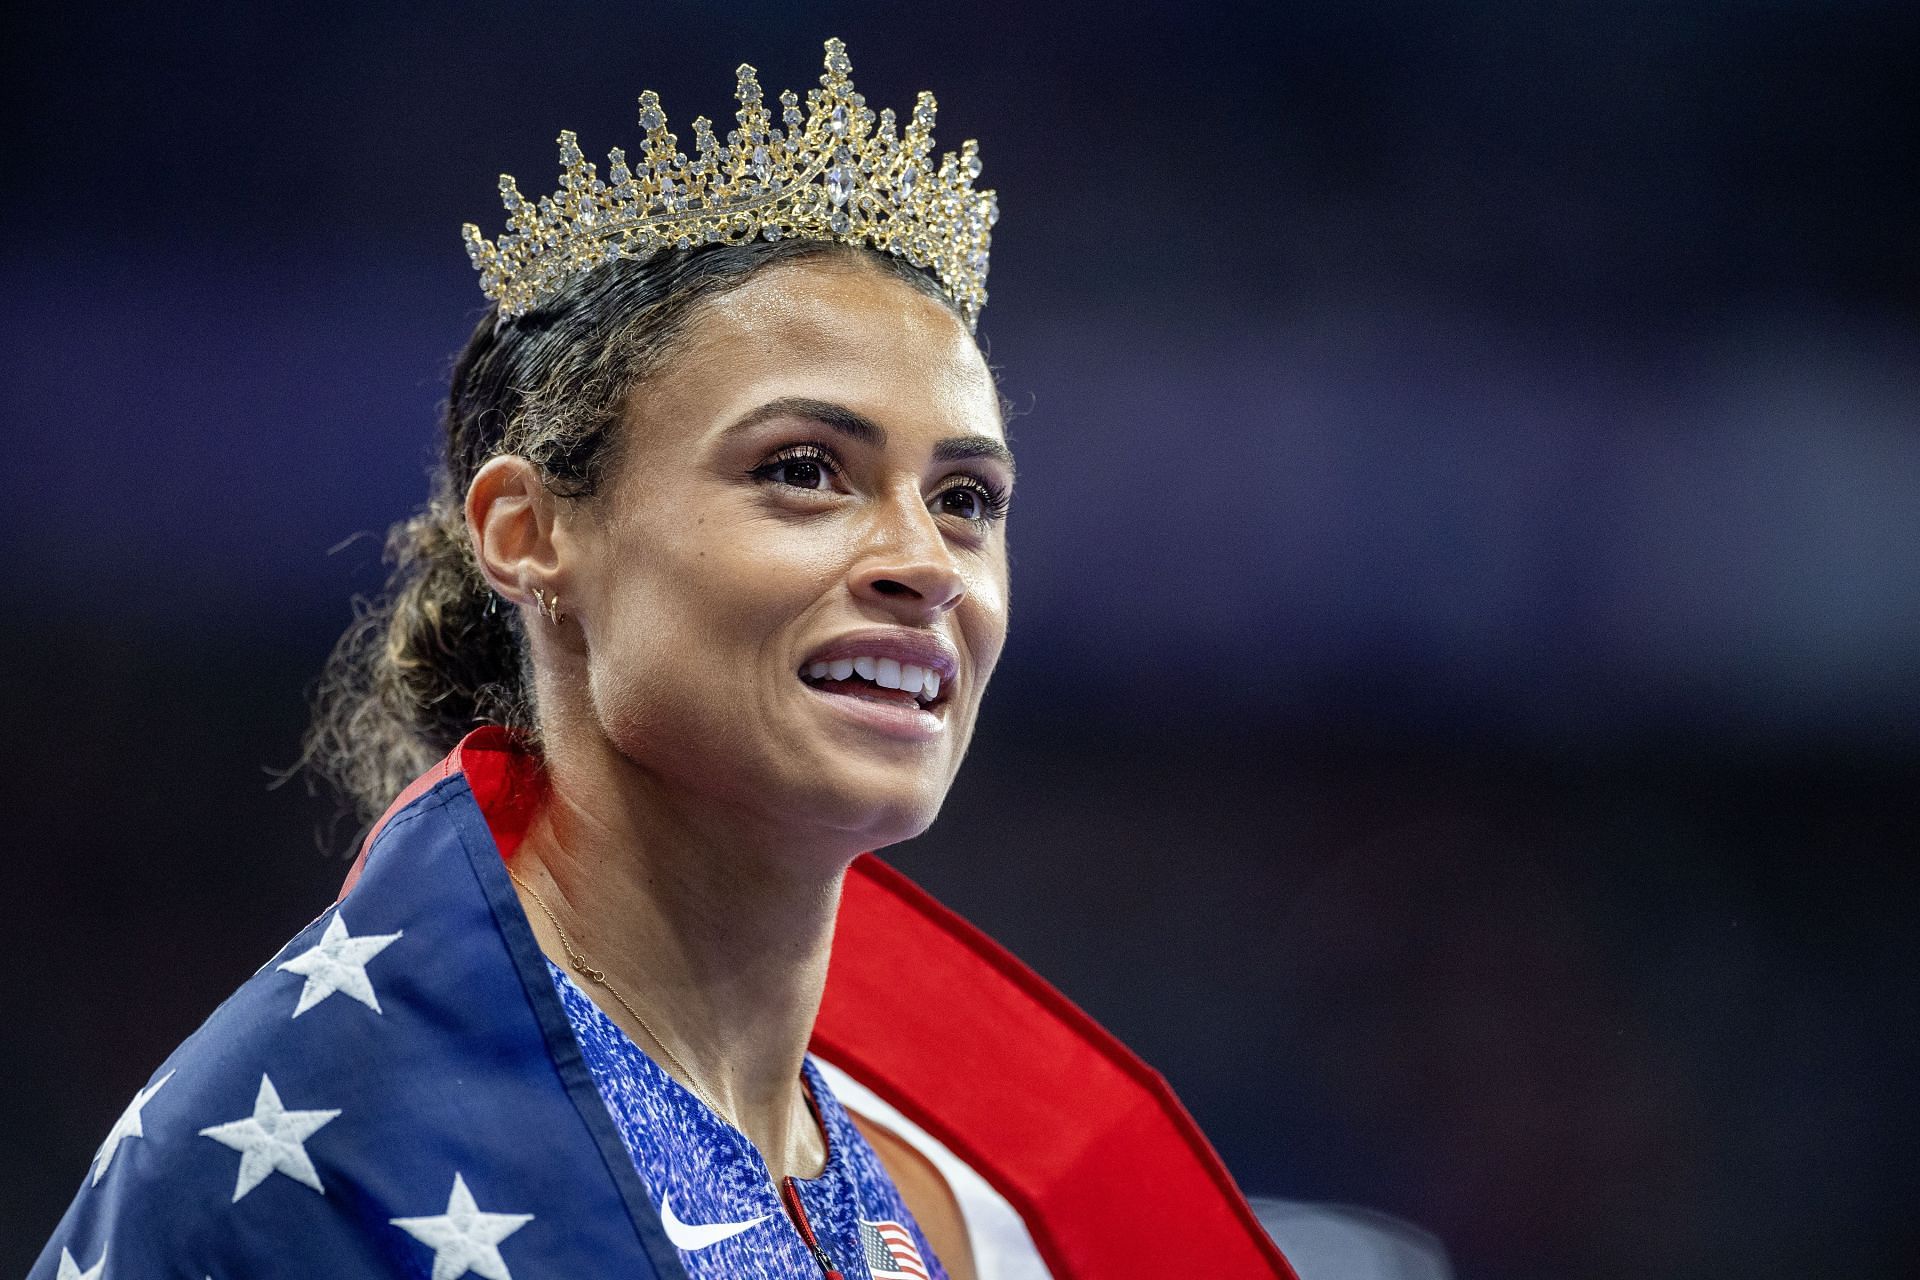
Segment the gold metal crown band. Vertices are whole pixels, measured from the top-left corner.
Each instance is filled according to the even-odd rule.
[[[982,167],[974,139],[932,161],[935,99],[923,90],[901,135],[891,108],[875,114],[852,86],[850,61],[840,39],[827,40],[821,88],[808,91],[805,116],[793,91],[780,94],[783,128],[774,126],[752,66],[737,68],[738,127],[720,144],[705,116],[694,120],[695,156],[679,152],[653,90],[640,95],[639,122],[646,133],[642,156],[631,162],[622,149],[611,150],[605,180],[584,157],[572,130],[560,133],[561,189],[530,203],[507,174],[499,180],[508,228],[492,243],[471,223],[461,229],[484,292],[504,316],[518,316],[543,303],[573,277],[616,258],[645,259],[666,248],[788,237],[870,245],[932,270],[972,328],[985,301],[990,229],[999,215],[994,191],[971,188]]]

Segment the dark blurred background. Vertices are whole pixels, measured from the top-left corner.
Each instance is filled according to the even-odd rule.
[[[142,6],[81,1],[14,9],[3,43],[7,149],[0,217],[7,588],[0,691],[7,712],[6,1087],[0,1094],[0,1273],[25,1269],[118,1112],[168,1050],[332,896],[355,832],[301,786],[267,787],[296,754],[306,688],[358,593],[379,588],[379,531],[422,499],[443,375],[481,303],[456,227],[498,228],[497,173],[549,191],[558,129],[576,128],[590,154],[634,142],[633,96],[658,88],[676,125],[732,112],[732,67],[752,60],[770,90],[813,83],[824,36],[841,34],[875,106],[937,92],[943,146],[975,135],[1003,204],[983,332],[1019,415],[1014,633],[973,755],[939,824],[895,860],[1012,946],[1168,1075],[1250,1192],[1373,1206],[1438,1232],[1465,1277],[1897,1276],[1919,1256],[1914,907],[1920,780],[1920,7],[1904,4],[1321,0],[1273,6],[661,4]]]

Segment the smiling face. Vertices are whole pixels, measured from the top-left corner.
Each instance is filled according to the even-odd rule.
[[[962,760],[1009,622],[1005,507],[1013,479],[995,384],[966,326],[941,303],[857,259],[829,258],[768,266],[738,288],[700,304],[664,365],[636,388],[624,410],[618,454],[594,497],[562,505],[556,530],[557,588],[579,630],[586,698],[596,729],[615,750],[665,789],[795,827],[818,826],[867,849],[915,836],[933,821]],[[941,674],[937,692],[888,690],[895,663]]]

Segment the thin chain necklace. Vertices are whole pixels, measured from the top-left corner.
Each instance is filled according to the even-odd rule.
[[[509,877],[530,895],[551,923],[562,944],[571,966],[580,974],[605,989],[646,1033],[704,1104],[737,1130],[741,1127],[728,1112],[702,1086],[687,1066],[629,1001],[612,985],[602,971],[590,965],[576,948],[543,897],[509,868]]]

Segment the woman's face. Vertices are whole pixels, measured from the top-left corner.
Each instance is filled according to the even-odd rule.
[[[960,765],[1007,630],[1009,601],[1005,507],[1013,482],[996,387],[962,321],[938,302],[869,266],[832,259],[767,267],[738,289],[700,305],[672,356],[630,397],[618,459],[595,499],[570,505],[556,532],[565,577],[555,582],[582,635],[591,710],[608,742],[667,791],[724,803],[731,812],[787,827],[813,825],[869,849],[914,836],[931,824]],[[880,687],[901,682],[893,664],[938,673],[938,694]]]

